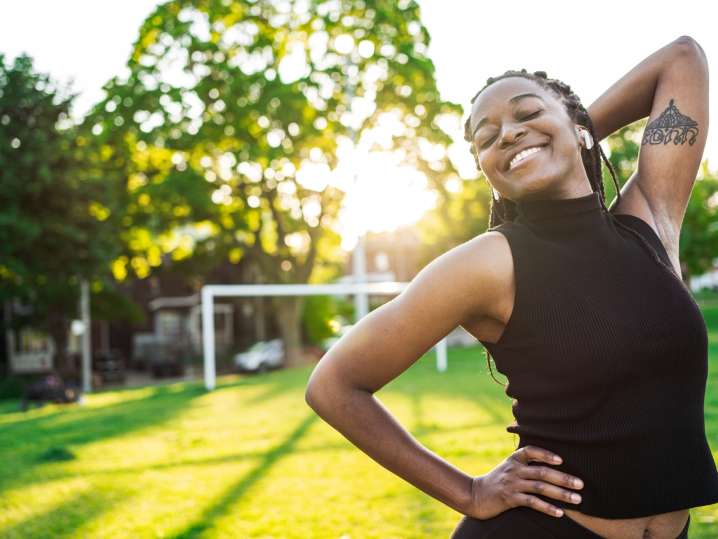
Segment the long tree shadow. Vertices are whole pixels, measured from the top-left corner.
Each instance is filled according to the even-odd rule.
[[[250,451],[228,454],[211,458],[185,459],[164,463],[141,466],[131,466],[111,468],[106,468],[98,470],[85,470],[75,473],[62,470],[43,470],[41,480],[47,482],[62,480],[68,480],[79,477],[137,475],[149,471],[160,471],[193,466],[211,466],[257,459],[265,455],[264,451]],[[418,428],[411,427],[412,434],[419,436],[430,435],[436,433],[444,434],[454,432],[468,431],[494,425],[492,420],[446,427],[441,425],[428,425]],[[323,443],[319,445],[306,445],[299,449],[293,449],[293,454],[307,454],[327,452],[346,451],[353,452],[357,448],[348,441],[340,441],[335,443]],[[31,484],[25,481],[24,485]]]
[[[174,539],[187,539],[196,537],[200,534],[214,525],[214,521],[229,510],[231,506],[239,500],[249,488],[267,474],[269,470],[277,461],[291,453],[298,442],[318,419],[317,414],[311,413],[295,428],[283,442],[264,454],[262,460],[239,481],[225,490],[224,494],[212,505],[204,510],[195,522],[173,536]]]
[[[76,530],[90,521],[99,517],[117,504],[128,500],[131,496],[128,492],[113,486],[112,490],[89,489],[76,494],[41,514],[34,514],[23,520],[6,527],[0,528],[0,536],[4,539],[27,539],[32,537],[61,539],[78,537]]]
[[[506,387],[496,382],[491,376],[485,364],[480,361],[480,348],[468,348],[466,349],[452,349],[449,355],[448,370],[444,372],[437,372],[434,353],[428,353],[411,367],[412,375],[398,377],[385,387],[405,395],[411,400],[416,426],[412,431],[417,437],[429,434],[429,428],[434,432],[443,434],[460,429],[437,422],[426,423],[418,396],[423,396],[441,399],[445,397],[454,401],[471,403],[480,410],[477,414],[477,421],[468,421],[478,428],[488,428],[490,439],[486,440],[487,445],[477,447],[473,441],[463,449],[457,443],[452,451],[453,454],[467,454],[475,449],[478,453],[484,451],[501,439],[501,443],[513,436],[513,445],[518,446],[518,436],[504,431],[506,427],[513,422],[512,399],[506,392]],[[507,383],[499,372],[497,378],[499,382]],[[474,436],[467,434],[471,440],[475,440]]]
[[[167,423],[176,417],[198,397],[206,394],[206,390],[197,384],[179,388],[161,387],[150,396],[125,402],[119,402],[96,408],[77,408],[21,420],[3,425],[0,443],[0,456],[3,460],[3,465],[0,469],[0,492],[19,484],[23,485],[46,480],[42,474],[34,473],[36,468],[44,465],[41,457],[50,448],[78,447]]]
[[[264,402],[292,390],[296,390],[297,386],[297,382],[295,380],[287,378],[282,378],[278,380],[274,380],[270,385],[267,381],[267,386],[264,390],[253,396],[248,398],[242,398],[240,404],[246,406],[250,406]]]
[[[422,395],[443,395],[466,400],[480,405],[484,412],[498,425],[512,419],[511,399],[505,392],[505,388],[493,380],[488,374],[485,367],[478,362],[477,353],[470,349],[453,351],[450,357],[447,372],[437,372],[433,353],[429,353],[411,367],[412,375],[398,377],[385,387],[409,396]],[[499,374],[499,381],[504,382]]]
[[[419,489],[410,489],[406,502],[408,508],[412,515],[411,519],[413,530],[422,537],[438,537],[441,525],[441,518],[437,511],[438,501],[431,498],[425,493]],[[460,429],[454,428],[443,428],[441,425],[425,421],[424,398],[424,394],[414,390],[410,395],[411,409],[413,421],[411,432],[421,441],[422,437],[437,433],[444,433]],[[486,425],[482,423],[468,427],[472,428]]]

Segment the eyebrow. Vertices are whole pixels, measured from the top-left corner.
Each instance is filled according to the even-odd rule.
[[[525,93],[514,96],[508,100],[509,103],[513,103],[523,98],[530,97],[535,97],[540,99],[544,101],[542,97],[534,93]],[[488,119],[486,116],[479,121],[477,125],[472,132],[471,135],[472,139],[474,137],[476,132]]]

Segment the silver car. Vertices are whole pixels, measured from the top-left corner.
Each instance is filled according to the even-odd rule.
[[[268,370],[281,367],[284,361],[284,353],[282,339],[274,339],[269,341],[260,341],[251,346],[247,351],[239,353],[234,356],[234,363],[240,371],[253,372],[264,372]]]

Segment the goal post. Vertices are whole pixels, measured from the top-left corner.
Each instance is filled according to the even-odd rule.
[[[201,290],[202,334],[203,348],[203,362],[205,386],[207,390],[213,390],[216,385],[216,375],[214,331],[214,297],[285,296],[298,296],[321,295],[341,296],[362,294],[383,295],[398,295],[408,286],[409,282],[386,281],[383,282],[323,284],[286,284],[204,285]],[[437,370],[441,372],[445,371],[447,366],[447,342],[445,336],[434,347],[436,351]]]

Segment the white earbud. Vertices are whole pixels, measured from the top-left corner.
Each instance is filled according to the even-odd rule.
[[[585,129],[581,129],[581,135],[584,141],[584,144],[587,150],[590,150],[593,146],[593,140],[589,132]]]

